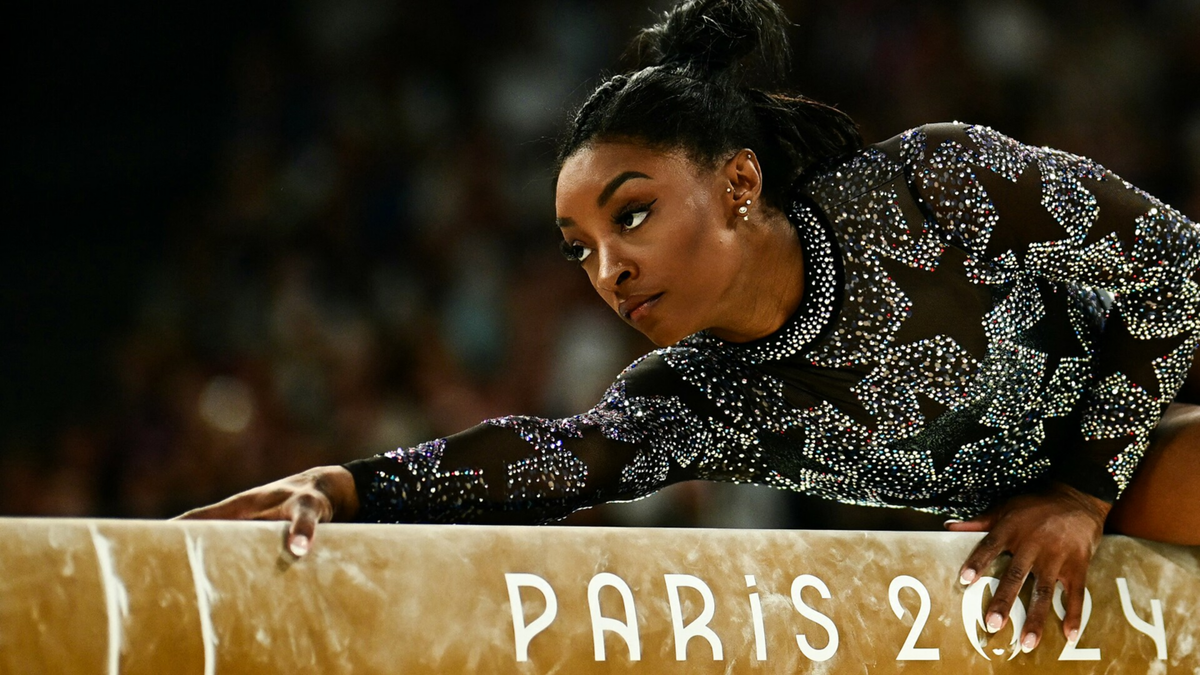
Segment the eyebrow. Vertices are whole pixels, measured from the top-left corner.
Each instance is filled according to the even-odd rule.
[[[636,171],[625,171],[620,174],[611,180],[601,192],[597,199],[597,206],[602,207],[606,204],[613,194],[622,184],[631,179],[640,178],[650,179],[651,177],[643,173]]]
[[[597,198],[597,206],[603,208],[618,188],[628,180],[640,178],[647,179],[652,179],[652,177],[641,172],[635,171],[624,171],[615,177],[606,185]],[[558,228],[571,227],[575,225],[574,221],[570,218],[556,218],[556,224]]]

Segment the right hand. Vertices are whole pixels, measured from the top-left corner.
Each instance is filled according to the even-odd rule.
[[[969,521],[947,523],[947,530],[987,533],[960,569],[960,579],[963,584],[973,583],[1004,551],[1013,555],[987,608],[986,628],[991,634],[998,631],[1008,622],[1009,612],[1028,576],[1033,576],[1033,590],[1020,638],[1022,652],[1031,652],[1041,640],[1045,619],[1049,613],[1056,584],[1060,582],[1064,588],[1065,615],[1062,626],[1067,640],[1074,644],[1081,626],[1087,568],[1102,538],[1105,520],[1112,504],[1063,483],[1053,483],[1044,490],[1016,495]]]
[[[284,544],[297,558],[306,554],[312,544],[317,523],[351,520],[360,509],[352,475],[342,466],[325,466],[312,469],[239,493],[217,503],[188,511],[174,519],[277,520],[291,521]]]

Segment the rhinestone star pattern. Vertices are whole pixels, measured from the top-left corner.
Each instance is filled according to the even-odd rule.
[[[1179,390],[1200,346],[1200,227],[1091,160],[1055,150],[1024,145],[989,128],[954,123],[923,126],[871,147],[800,182],[786,211],[804,254],[804,292],[799,308],[775,333],[754,341],[734,345],[703,331],[640,359],[624,371],[594,409],[560,420],[518,416],[494,419],[456,436],[350,463],[367,520],[469,521],[499,511],[521,522],[543,522],[602,501],[637,499],[673,481],[692,478],[764,484],[855,504],[913,508],[967,518],[1044,480],[1060,480],[1109,500],[1127,487],[1165,407]]]
[[[439,439],[417,445],[411,449],[390,451],[378,457],[389,461],[373,469],[371,490],[360,493],[360,513],[364,520],[386,521],[388,513],[403,513],[407,522],[451,522],[487,508],[487,484],[480,470],[471,468],[444,470],[440,467],[447,440]]]

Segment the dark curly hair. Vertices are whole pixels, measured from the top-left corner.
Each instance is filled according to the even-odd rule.
[[[764,174],[763,195],[768,204],[781,208],[787,187],[809,167],[862,149],[862,139],[852,118],[837,109],[799,95],[766,90],[785,75],[790,56],[786,30],[790,23],[779,6],[770,0],[686,0],[663,14],[661,22],[644,30],[636,37],[630,48],[635,70],[613,76],[601,83],[577,111],[559,143],[557,169],[577,150],[594,141],[628,139],[666,150],[682,150],[696,163],[706,167],[744,147],[756,151]],[[750,76],[767,83],[765,89],[748,85]]]

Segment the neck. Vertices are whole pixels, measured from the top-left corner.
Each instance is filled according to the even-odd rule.
[[[775,333],[799,307],[804,291],[804,263],[801,245],[794,227],[782,213],[770,211],[760,223],[744,223],[751,230],[747,234],[747,244],[743,252],[743,273],[738,278],[740,283],[730,290],[725,304],[727,320],[709,329],[709,333],[724,341],[737,343],[748,342]]]

